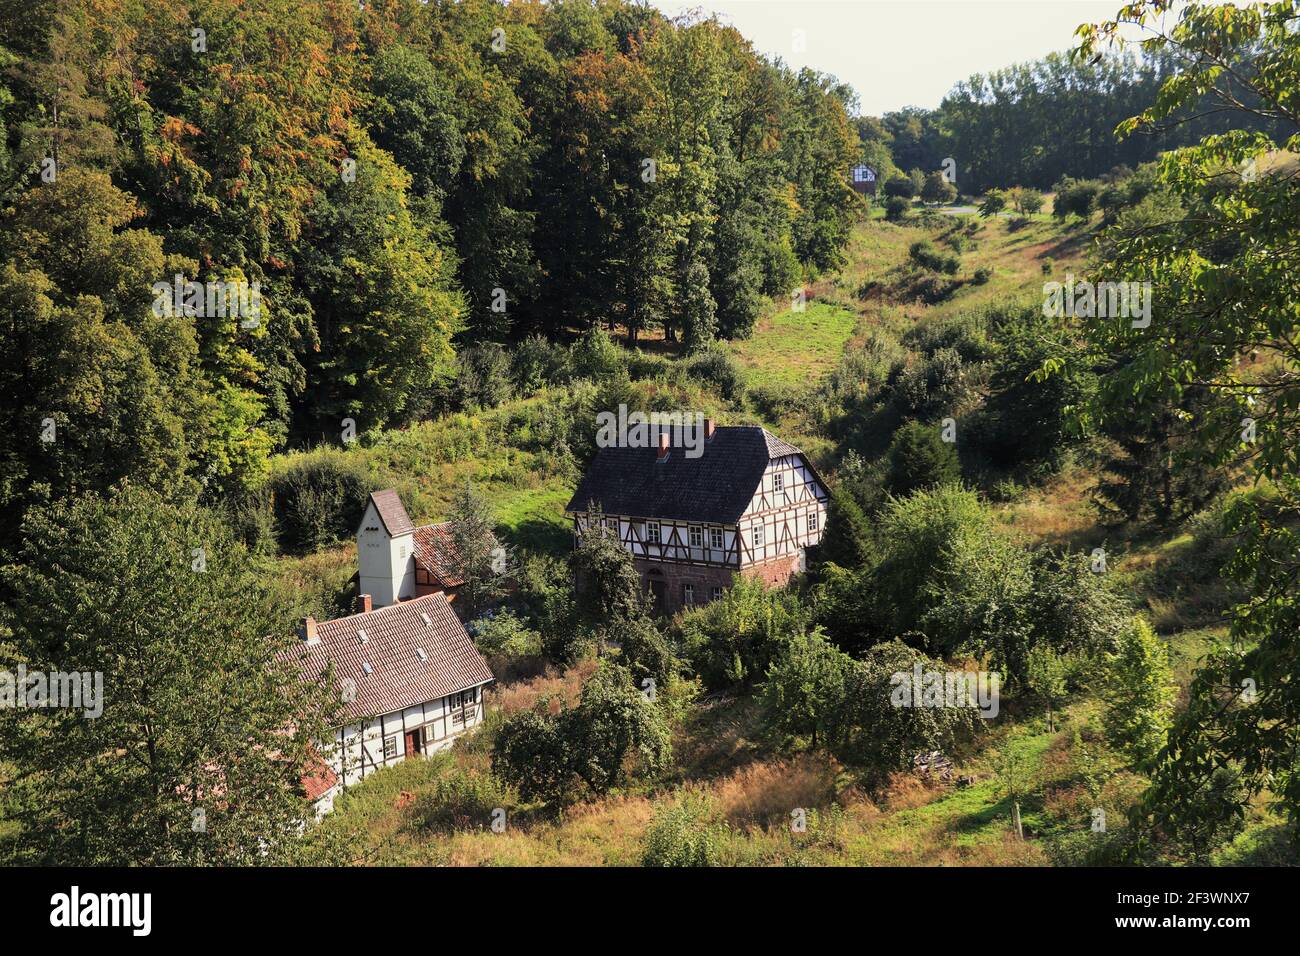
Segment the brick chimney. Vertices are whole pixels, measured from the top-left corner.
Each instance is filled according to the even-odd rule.
[[[357,604],[357,613],[363,613],[372,611],[372,596],[367,593],[358,595]]]
[[[320,639],[317,633],[317,623],[314,617],[309,615],[302,619],[298,630],[298,635],[300,639],[304,641],[306,645],[313,646],[320,643]]]
[[[658,443],[657,462],[662,462],[668,459],[670,444],[670,434],[666,431],[661,431],[658,436]]]
[[[714,418],[710,417],[705,419],[704,426],[705,440],[710,441],[714,436],[716,429],[716,422]]]

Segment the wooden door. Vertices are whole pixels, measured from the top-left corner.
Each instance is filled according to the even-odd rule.
[[[420,750],[419,742],[420,733],[418,729],[414,731],[405,732],[405,755],[408,757],[418,754]]]

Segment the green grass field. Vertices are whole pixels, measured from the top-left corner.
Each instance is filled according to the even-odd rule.
[[[753,386],[773,385],[795,387],[813,382],[835,365],[856,328],[857,316],[849,310],[823,302],[811,301],[800,311],[788,309],[759,322],[752,337],[732,344],[730,349],[747,372],[747,380]]]

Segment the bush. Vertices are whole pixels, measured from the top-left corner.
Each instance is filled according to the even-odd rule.
[[[270,555],[277,553],[278,548],[276,522],[269,488],[265,485],[259,488],[235,493],[227,499],[223,509],[228,522],[237,537],[252,553]]]
[[[342,450],[324,448],[291,459],[289,465],[269,479],[267,485],[277,526],[280,545],[288,552],[298,554],[310,553],[354,536],[362,516],[369,493],[377,487],[366,468]]]
[[[944,442],[937,426],[912,421],[905,424],[896,431],[887,454],[886,484],[889,491],[896,496],[906,496],[917,490],[960,480],[960,464],[954,443]]]
[[[750,578],[737,578],[721,599],[682,615],[677,622],[678,643],[694,671],[710,690],[752,684],[762,679],[792,640],[806,631],[808,615],[793,592],[766,589],[761,582]]]
[[[836,723],[832,730],[832,749],[841,760],[867,771],[868,782],[879,783],[890,773],[910,769],[915,753],[937,750],[950,753],[961,739],[972,732],[978,719],[973,707],[937,707],[897,706],[892,698],[904,690],[895,675],[913,675],[917,663],[923,671],[948,671],[943,661],[930,658],[897,640],[870,648],[861,661],[854,661],[846,676],[841,706],[835,713]]]
[[[1067,216],[1072,215],[1086,220],[1090,218],[1097,207],[1097,203],[1102,187],[1099,182],[1092,180],[1080,180],[1066,176],[1054,188],[1056,194],[1053,213],[1056,218],[1063,219]]]
[[[927,305],[934,305],[949,299],[961,285],[960,281],[932,274],[927,274],[912,286],[912,292],[919,301]]]
[[[564,348],[540,335],[530,335],[517,345],[511,359],[511,378],[517,391],[522,395],[531,395],[544,387],[563,383],[569,379],[569,356]]]
[[[888,221],[895,222],[899,221],[905,217],[910,210],[912,205],[909,199],[899,196],[890,196],[886,201],[884,205],[885,213],[885,217]]]
[[[485,655],[497,655],[509,657],[520,657],[540,654],[542,647],[541,635],[536,631],[528,628],[520,618],[507,608],[491,611],[467,625],[475,644]]]
[[[707,867],[720,865],[720,842],[726,832],[725,825],[714,821],[712,808],[706,797],[694,795],[688,792],[675,804],[658,806],[653,820],[643,839],[642,865],[649,867]]]
[[[901,173],[896,173],[885,182],[883,189],[885,196],[891,198],[912,199],[917,193],[916,185],[910,177]]]
[[[975,272],[971,280],[973,285],[980,285],[987,284],[991,279],[993,272],[992,268],[984,267],[980,267]]]
[[[1008,197],[1005,191],[998,189],[992,189],[987,192],[979,206],[979,214],[984,217],[992,217],[1003,211],[1006,207]]]
[[[712,387],[727,401],[737,403],[743,400],[745,391],[744,376],[739,366],[729,354],[719,349],[710,349],[691,358],[686,365],[687,373],[693,380]]]
[[[920,240],[912,244],[909,248],[909,255],[911,259],[926,269],[948,275],[954,275],[960,269],[960,257],[954,254],[947,254],[937,249],[927,240]]]
[[[542,800],[555,806],[579,791],[580,784],[597,797],[626,782],[631,774],[660,775],[672,760],[671,731],[663,713],[634,686],[628,669],[607,661],[584,683],[578,706],[554,714],[540,710],[524,711],[505,721],[497,732],[492,751],[492,770],[516,788],[524,800]]]
[[[758,693],[766,734],[779,744],[806,737],[813,748],[828,742],[829,731],[844,703],[843,697],[845,676],[854,663],[852,659],[828,641],[818,629],[807,634],[798,636],[786,647],[782,655],[768,670],[767,678]]]
[[[511,360],[501,345],[490,342],[462,349],[457,358],[457,385],[464,403],[477,405],[484,408],[492,408],[511,398]]]
[[[938,203],[950,203],[957,198],[958,192],[956,188],[944,175],[941,171],[933,171],[926,176],[921,191],[921,197],[925,202]]]
[[[599,381],[606,379],[626,368],[626,360],[623,352],[600,325],[591,327],[572,347],[570,360],[574,376]]]
[[[506,810],[511,802],[505,788],[491,775],[454,768],[438,778],[430,789],[417,795],[412,810],[412,819],[420,829],[431,832],[446,833],[490,829],[496,812]]]

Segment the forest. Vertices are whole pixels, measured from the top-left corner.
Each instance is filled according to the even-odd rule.
[[[93,722],[68,712],[0,709],[0,859],[29,864],[1257,865],[1294,862],[1300,823],[1296,690],[1300,560],[1300,282],[1292,265],[1300,248],[1300,5],[1138,2],[1061,40],[1062,53],[960,81],[938,106],[867,116],[841,80],[762,55],[736,29],[702,13],[673,19],[631,0],[300,0],[0,1],[0,661],[103,671],[112,704]],[[370,491],[392,487],[416,519],[450,519],[460,548],[466,625],[497,677],[486,722],[447,753],[378,772],[305,833],[301,770],[339,711],[327,683],[305,689],[274,661],[305,613],[329,620],[355,605],[356,527]],[[761,425],[802,448],[830,484],[827,534],[787,589],[737,582],[720,601],[668,618],[653,612],[625,550],[599,535],[575,542],[563,506],[595,452],[598,414],[623,406]],[[1001,717],[887,706],[891,676],[917,667],[1000,673]],[[1049,311],[1046,291],[1079,280],[1143,286],[1150,321]],[[880,195],[855,193],[848,172],[858,162],[878,170]],[[192,794],[212,791],[215,767],[223,795],[192,830]],[[509,554],[508,586],[489,565],[496,538]]]

